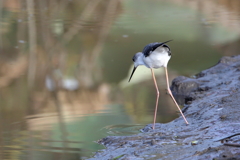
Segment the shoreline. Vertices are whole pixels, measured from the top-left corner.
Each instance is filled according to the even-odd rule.
[[[98,143],[103,145],[107,148],[99,151],[91,158],[88,160],[125,159],[179,159],[191,160],[196,159],[226,159],[233,158],[240,159],[240,147],[236,145],[240,143],[240,116],[240,56],[234,56],[230,57],[222,57],[216,65],[197,74],[195,79],[185,77],[181,76],[174,79],[172,83],[171,90],[175,96],[184,96],[184,107],[182,110],[190,124],[186,125],[181,115],[180,117],[168,123],[156,123],[155,130],[151,128],[152,124],[149,124],[144,127],[139,134],[128,136],[109,136],[98,141]],[[228,141],[224,142],[227,136]]]

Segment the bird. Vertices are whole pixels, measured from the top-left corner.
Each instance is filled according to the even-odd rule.
[[[145,66],[151,70],[151,72],[154,83],[157,93],[156,104],[155,109],[153,122],[152,129],[155,129],[155,125],[157,113],[158,103],[159,98],[160,94],[154,73],[153,69],[157,69],[163,67],[164,67],[166,76],[167,88],[167,90],[170,96],[177,107],[183,118],[186,124],[189,124],[187,120],[181,110],[178,104],[173,96],[169,86],[168,73],[167,69],[167,65],[171,57],[171,52],[170,47],[165,44],[173,40],[167,40],[169,41],[161,42],[157,42],[151,43],[145,46],[142,52],[139,52],[134,55],[132,59],[134,63],[134,67],[131,74],[128,82],[130,82],[133,75],[138,66],[144,65]]]

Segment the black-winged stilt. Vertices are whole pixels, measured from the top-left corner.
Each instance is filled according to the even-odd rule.
[[[185,117],[176,101],[173,96],[171,91],[169,87],[169,82],[168,78],[167,65],[171,57],[171,53],[170,48],[168,45],[165,44],[170,41],[172,40],[160,43],[159,42],[151,43],[145,46],[142,52],[139,52],[134,55],[132,59],[134,63],[134,67],[131,75],[129,79],[129,83],[135,71],[138,66],[143,65],[147,67],[148,68],[150,68],[154,82],[156,88],[157,94],[156,104],[155,109],[153,124],[152,128],[154,129],[155,127],[156,118],[157,112],[159,95],[160,95],[157,84],[153,69],[153,68],[158,69],[156,68],[164,67],[166,75],[167,87],[168,92],[170,96],[176,105],[182,116],[187,124],[188,124],[188,122]]]

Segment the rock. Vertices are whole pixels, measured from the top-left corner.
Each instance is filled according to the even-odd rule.
[[[107,148],[97,153],[94,157],[89,159],[96,160],[104,160],[123,155],[119,160],[126,159],[182,159],[186,160],[203,159],[239,159],[240,155],[240,148],[230,144],[240,144],[240,117],[240,111],[239,107],[240,101],[240,86],[239,82],[240,68],[240,56],[236,56],[232,57],[224,57],[214,66],[201,72],[193,79],[181,76],[173,80],[172,89],[175,95],[183,95],[188,104],[185,104],[185,115],[190,125],[185,124],[183,119],[180,117],[168,123],[162,124],[158,122],[155,126],[155,130],[151,129],[152,124],[149,124],[141,130],[143,132],[136,135],[126,136],[110,136],[99,141],[107,147]],[[228,145],[224,145],[223,139],[227,138]],[[230,135],[237,135],[231,137]]]
[[[174,95],[178,95],[189,96],[190,93],[194,91],[198,90],[199,86],[199,84],[196,79],[193,79],[182,76],[175,78],[172,82],[172,84],[171,89]]]
[[[180,77],[175,78],[172,82],[171,90],[175,98],[178,103],[178,104],[182,105],[189,102],[187,101],[189,101],[193,100],[193,96],[190,96],[190,92],[191,93],[199,89],[199,82],[195,79],[188,78],[183,76],[178,76]]]

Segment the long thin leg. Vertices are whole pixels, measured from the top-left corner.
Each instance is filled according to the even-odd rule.
[[[179,106],[173,96],[169,86],[168,75],[167,67],[163,67],[165,68],[166,77],[167,85],[168,94],[169,93],[172,99],[176,105],[182,116],[186,123],[187,124],[189,124],[181,110]]]
[[[157,93],[156,103],[154,117],[153,124],[152,128],[155,129],[155,125],[157,112],[158,104],[159,95],[160,95],[157,84],[153,69],[151,68],[150,67],[152,75],[156,89]]]

